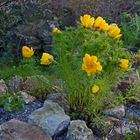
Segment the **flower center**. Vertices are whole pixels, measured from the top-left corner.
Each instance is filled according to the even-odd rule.
[[[88,62],[87,67],[89,68],[93,68],[95,64],[91,62]]]

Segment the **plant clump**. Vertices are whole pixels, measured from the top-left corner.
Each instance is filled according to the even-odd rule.
[[[65,31],[61,31],[61,34],[57,33],[53,35],[53,52],[56,56],[56,63],[55,67],[58,68],[61,77],[64,81],[64,88],[67,94],[67,99],[70,105],[71,110],[72,114],[77,113],[81,114],[81,116],[88,116],[89,120],[91,120],[94,118],[98,118],[101,122],[100,116],[106,108],[115,103],[118,98],[119,94],[113,93],[115,84],[119,82],[128,72],[133,71],[131,67],[132,63],[132,57],[131,53],[124,48],[122,40],[120,39],[122,35],[121,30],[117,24],[113,23],[114,24],[109,24],[103,17],[99,16],[95,18],[90,15],[86,14],[80,17],[80,23],[78,23],[77,27],[68,27]],[[83,110],[86,112],[82,115]],[[85,117],[81,117],[86,120]],[[118,100],[117,104],[119,104]]]

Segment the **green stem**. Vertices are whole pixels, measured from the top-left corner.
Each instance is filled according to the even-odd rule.
[[[95,112],[95,110],[93,113],[96,118],[101,122],[106,123],[105,121],[98,116],[97,115]]]

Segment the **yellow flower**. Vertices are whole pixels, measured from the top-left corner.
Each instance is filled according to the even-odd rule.
[[[109,36],[115,38],[113,39],[117,39],[121,37],[123,35],[119,33],[121,32],[121,31],[117,24],[111,24],[108,30],[108,34]]]
[[[53,59],[54,59],[53,56],[48,53],[43,53],[41,59],[40,60],[40,64],[44,65],[48,65],[52,63]]]
[[[92,93],[94,93],[94,94],[98,92],[99,90],[99,86],[97,85],[93,85],[92,88]]]
[[[94,20],[94,17],[89,16],[91,15],[86,14],[82,16],[80,16],[80,20],[82,25],[87,28],[91,28],[93,26],[95,18]]]
[[[100,25],[99,28],[100,30],[107,31],[108,30],[110,26],[108,24],[105,20],[103,20]]]
[[[95,21],[94,26],[96,28],[100,27],[101,22],[104,20],[102,17],[98,16]]]
[[[102,66],[101,66],[100,62],[97,62],[97,57],[95,56],[90,56],[89,54],[85,54],[85,55],[83,59],[82,69],[86,71],[89,77],[92,73],[96,73],[97,71],[101,71],[102,70]]]
[[[108,24],[102,17],[98,16],[95,21],[94,26],[95,28],[99,28],[100,30],[107,31],[109,29],[109,25]]]
[[[128,69],[129,65],[129,60],[127,59],[120,59],[119,64],[120,67],[124,69]]]
[[[34,50],[33,49],[28,47],[29,46],[23,46],[22,49],[22,56],[28,58],[32,57],[34,54]]]
[[[61,33],[61,31],[56,27],[54,27],[52,31],[54,33]]]

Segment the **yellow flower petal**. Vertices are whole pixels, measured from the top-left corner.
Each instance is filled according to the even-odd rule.
[[[84,25],[83,17],[81,16],[80,15],[80,20],[82,25]]]
[[[94,94],[98,92],[99,90],[99,86],[97,85],[93,85],[92,88],[92,93],[94,93]]]
[[[83,20],[84,18],[85,27],[87,27],[88,28],[90,24],[90,20],[91,16],[89,15],[84,15]]]
[[[80,16],[80,20],[82,25],[87,28],[91,28],[93,26],[95,18],[94,20],[94,17],[89,16],[91,15],[86,14],[82,16]]]
[[[98,65],[97,66],[98,71],[102,71],[102,65],[101,67],[100,62],[97,62]]]
[[[54,59],[53,56],[48,53],[43,53],[41,59],[40,60],[40,64],[44,65],[48,65],[52,63],[53,59]]]
[[[89,26],[93,26],[95,19],[93,16],[92,18],[90,18]]]
[[[102,17],[98,16],[95,21],[94,26],[96,28],[100,27],[101,22],[104,20]]]
[[[118,35],[113,39],[119,39],[122,35],[123,34],[120,34]]]
[[[109,28],[108,22],[107,24],[105,20],[103,20],[100,25],[99,28],[100,30],[107,31]]]
[[[90,56],[92,61],[95,62],[97,61],[97,57],[95,56]]]
[[[34,55],[34,51],[33,48],[29,48],[28,46],[23,46],[22,49],[22,56],[28,58],[32,57]]]
[[[61,33],[61,31],[56,27],[54,28],[53,28],[52,32],[55,33]]]
[[[129,65],[129,60],[127,59],[120,59],[119,64],[119,66],[123,69],[128,69]]]
[[[101,67],[100,62],[97,62],[97,57],[95,56],[90,56],[89,54],[85,54],[84,58],[83,59],[82,69],[86,71],[89,76],[93,73],[97,73],[95,72],[100,71],[102,70],[102,65]]]
[[[122,37],[121,36],[120,32],[121,32],[120,28],[116,25],[118,24],[112,24],[109,26],[108,33],[109,36],[114,38],[115,39]]]

